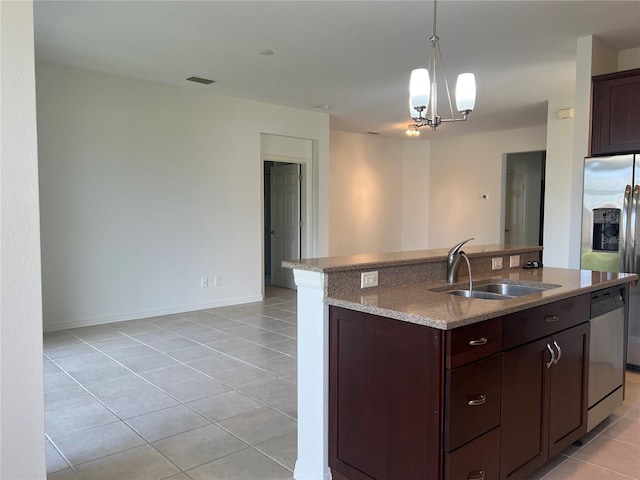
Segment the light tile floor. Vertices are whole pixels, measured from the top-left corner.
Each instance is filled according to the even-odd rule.
[[[297,349],[296,292],[269,286],[264,302],[47,333],[44,340],[46,441],[48,480],[76,479],[166,479],[291,480],[296,457],[297,397]]]
[[[45,395],[47,468],[49,480],[84,479],[124,480],[128,479],[215,480],[291,480],[296,456],[296,299],[294,291],[270,287],[265,302],[54,332],[45,335]],[[627,398],[620,409],[583,439],[584,446],[569,448],[532,476],[531,480],[577,480],[640,479],[640,374],[627,372]]]

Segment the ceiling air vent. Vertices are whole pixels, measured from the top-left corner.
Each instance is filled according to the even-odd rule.
[[[209,85],[215,82],[214,80],[193,76],[186,79],[188,81]]]

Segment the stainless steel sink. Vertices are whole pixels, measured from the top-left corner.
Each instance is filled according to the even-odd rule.
[[[553,288],[559,287],[559,285],[546,284],[532,285],[526,285],[510,283],[502,283],[494,282],[490,283],[474,286],[472,291],[463,289],[447,290],[438,290],[450,294],[470,298],[474,298],[492,300],[505,300],[511,298],[537,293]]]
[[[498,294],[505,296],[522,296],[543,291],[548,289],[548,287],[539,287],[523,285],[500,283],[489,283],[491,284],[481,285],[474,287],[474,291],[483,292],[488,292]]]
[[[473,291],[465,290],[454,290],[445,292],[453,295],[462,296],[470,298],[474,298],[492,300],[503,300],[514,297],[507,295],[485,291],[481,291],[474,289]]]

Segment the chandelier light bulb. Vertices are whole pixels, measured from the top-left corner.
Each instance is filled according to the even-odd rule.
[[[475,77],[473,73],[463,73],[458,76],[456,87],[456,94],[455,92],[457,109],[459,112],[468,114],[470,112],[474,109],[476,96],[476,90]]]
[[[429,71],[424,68],[413,69],[411,73],[409,89],[410,93],[410,105],[412,110],[426,109],[429,103],[430,93],[430,80]]]

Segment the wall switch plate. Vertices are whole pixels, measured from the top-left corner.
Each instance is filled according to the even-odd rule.
[[[214,286],[220,286],[221,284],[221,277],[219,276],[215,276],[214,279]]]
[[[208,278],[206,277],[202,277],[201,280],[201,288],[207,288],[208,286]]]
[[[511,255],[510,258],[509,266],[510,268],[517,267],[520,265],[520,256],[518,255]]]
[[[361,272],[361,288],[365,288],[376,287],[378,286],[378,271],[374,271],[370,272]]]
[[[493,258],[492,259],[492,270],[498,270],[503,268],[503,258],[501,257],[495,257]]]

